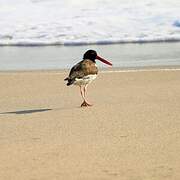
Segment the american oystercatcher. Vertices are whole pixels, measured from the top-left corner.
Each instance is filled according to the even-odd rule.
[[[93,106],[91,105],[93,104],[88,103],[86,97],[87,88],[89,83],[90,83],[97,77],[98,71],[98,70],[95,59],[96,60],[97,59],[106,64],[112,66],[112,64],[106,60],[97,55],[96,51],[92,50],[88,50],[88,51],[84,53],[83,60],[78,63],[74,66],[71,69],[68,77],[63,80],[68,81],[67,84],[67,86],[74,85],[78,85],[80,88],[80,92],[83,99],[83,104],[82,102],[81,107]]]

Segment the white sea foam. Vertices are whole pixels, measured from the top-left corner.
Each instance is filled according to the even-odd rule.
[[[104,44],[113,43],[136,42],[169,41],[180,41],[180,0],[135,0],[137,1],[127,0],[80,0],[0,0],[0,45],[38,45],[61,44],[69,45],[90,44]]]

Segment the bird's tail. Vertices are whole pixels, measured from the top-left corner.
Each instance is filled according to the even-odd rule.
[[[70,77],[68,77],[64,79],[64,81],[68,81],[66,85],[68,86],[72,84],[73,84],[74,80],[69,78]]]

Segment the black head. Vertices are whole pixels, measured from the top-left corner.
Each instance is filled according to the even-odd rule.
[[[97,56],[97,55],[96,51],[92,50],[89,50],[84,54],[83,59],[89,59],[93,61],[95,61],[95,60]]]

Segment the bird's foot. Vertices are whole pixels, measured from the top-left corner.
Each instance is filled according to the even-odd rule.
[[[92,104],[90,104],[85,101],[83,101],[83,104],[82,102],[81,107],[85,107],[92,106]]]

